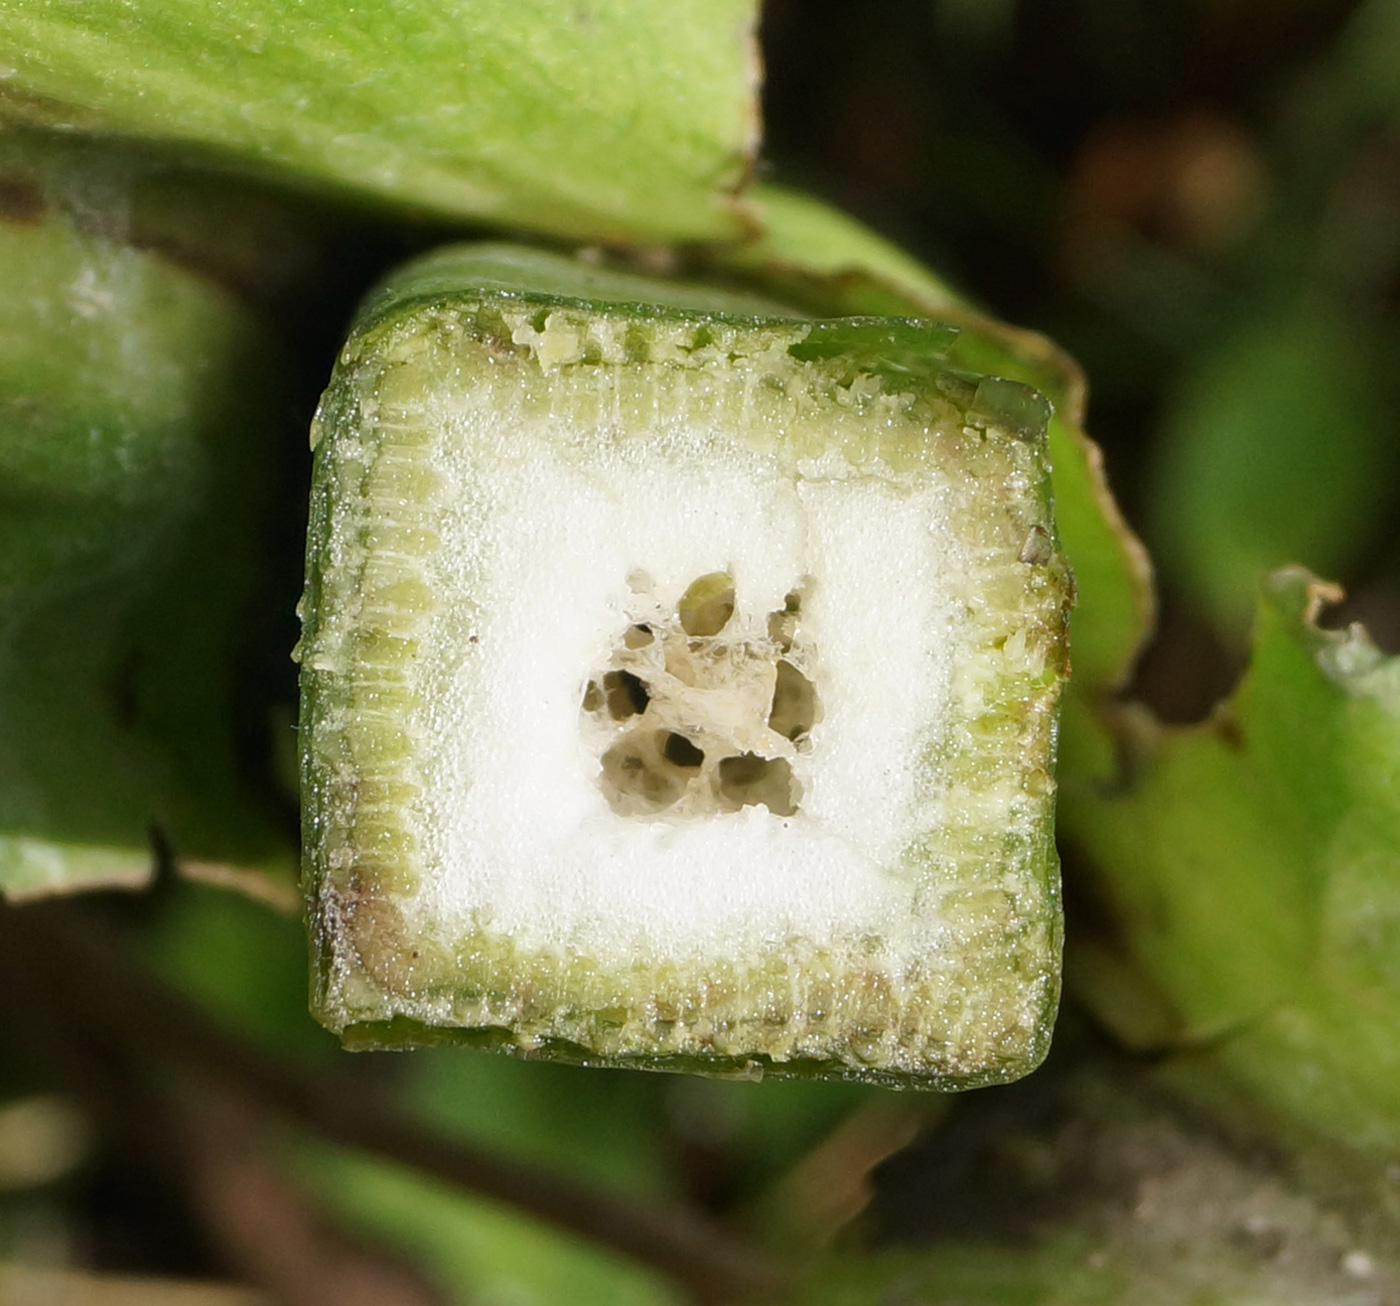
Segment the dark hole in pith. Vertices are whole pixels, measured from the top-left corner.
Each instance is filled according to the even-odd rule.
[[[768,722],[770,729],[787,739],[796,740],[810,731],[820,716],[815,689],[810,680],[785,659],[777,663],[774,695]]]
[[[650,694],[644,682],[638,676],[626,671],[610,671],[603,676],[603,688],[609,713],[614,720],[621,721],[644,712],[650,699]]]
[[[663,749],[663,755],[667,761],[676,766],[686,768],[699,767],[704,761],[704,752],[682,734],[672,732],[667,736]]]
[[[752,753],[745,753],[720,760],[718,771],[718,784],[720,795],[736,807],[763,804],[777,816],[792,816],[796,811],[797,790],[789,762],[784,758],[768,759]]]
[[[675,803],[685,791],[685,780],[667,767],[657,755],[656,742],[644,732],[634,731],[605,752],[601,760],[603,775],[612,792],[609,799],[618,810],[635,814],[640,811],[659,811]]]

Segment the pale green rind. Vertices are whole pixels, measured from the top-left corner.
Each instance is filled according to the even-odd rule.
[[[593,297],[607,294],[594,271],[548,256],[491,249],[436,257],[429,281],[444,287],[444,258],[460,260],[461,290],[424,300],[422,269],[372,301],[371,315],[347,344],[319,416],[302,658],[307,870],[319,967],[315,1007],[353,1045],[465,1040],[517,1052],[597,1063],[742,1074],[823,1073],[884,1083],[958,1088],[1016,1077],[1043,1055],[1055,1003],[1059,930],[1052,820],[1053,706],[1060,682],[1066,581],[1052,554],[975,582],[993,644],[968,671],[969,718],[948,731],[960,749],[931,762],[952,788],[1011,785],[1020,817],[1014,829],[973,824],[929,831],[911,857],[927,893],[939,896],[957,941],[900,994],[879,971],[795,942],[764,957],[642,963],[626,974],[588,957],[530,953],[483,925],[460,939],[444,938],[414,903],[417,883],[433,869],[418,862],[415,802],[429,758],[414,755],[414,661],[435,604],[424,571],[435,540],[432,475],[418,451],[436,436],[409,419],[424,395],[456,373],[523,377],[533,366],[525,341],[547,331],[578,343],[554,364],[558,396],[570,393],[569,367],[592,393],[610,367],[622,412],[630,409],[626,386],[667,386],[669,377],[771,367],[817,390],[879,360],[858,361],[872,326],[833,328],[856,351],[800,365],[787,352],[813,330],[803,319],[744,316],[751,300],[718,317],[713,292],[704,292],[705,312],[559,296],[571,282]],[[929,438],[927,451],[882,434],[880,447],[895,466],[930,456],[983,460],[988,477],[966,507],[969,538],[997,538],[1019,520],[1012,560],[1033,520],[1052,543],[1038,436],[999,432],[978,405],[1031,405],[1027,392],[982,386],[925,358],[922,374],[901,369],[890,384],[918,394],[957,395],[973,425]],[[724,429],[746,388],[705,385],[715,429]],[[782,403],[749,436],[784,448]],[[1043,651],[1023,667],[994,649],[1018,628],[1016,647]],[[675,302],[677,289],[622,280],[612,288]],[[504,266],[521,287],[504,295],[479,287],[497,283]],[[748,387],[756,404],[778,388]],[[625,338],[626,359],[608,354]]]
[[[152,831],[161,831],[178,860],[259,862],[287,854],[261,812],[242,795],[231,742],[229,658],[237,639],[236,611],[251,579],[248,545],[256,519],[258,440],[276,431],[277,359],[246,310],[207,282],[160,259],[76,230],[55,206],[0,225],[0,630],[0,890],[17,897],[144,881],[150,870]],[[71,199],[81,192],[82,178],[57,171],[54,182]]]
[[[262,0],[219,6],[199,0],[146,0],[137,13],[120,0],[12,0],[0,12],[0,113],[53,125],[119,133],[218,152],[252,165],[438,215],[530,228],[578,239],[657,242],[734,237],[743,227],[732,198],[750,166],[757,135],[753,0],[633,0],[584,6],[569,0],[420,0],[353,7]]]
[[[1285,1133],[1327,1138],[1370,1155],[1393,1156],[1400,1147],[1400,875],[1400,660],[1382,656],[1359,628],[1333,633],[1316,627],[1318,610],[1338,593],[1295,567],[1273,574],[1261,595],[1251,667],[1235,696],[1201,727],[1163,728],[1142,717],[1130,729],[1130,765],[1122,789],[1065,793],[1060,809],[1064,832],[1089,856],[1132,960],[1177,1012],[1177,1038],[1211,1041],[1208,1062],[1251,1096],[1255,1115],[1270,1115]],[[1106,1006],[1100,1013],[1111,1023],[1120,1015]],[[1097,989],[1082,993],[1095,1006]]]
[[[463,285],[504,299],[527,298],[532,302],[628,303],[644,315],[681,309],[735,318],[788,320],[797,315],[787,305],[743,290],[682,281],[671,282],[602,264],[558,257],[533,248],[494,243],[451,245],[416,259],[371,292],[357,316],[356,329],[361,333],[390,314],[417,303],[427,305],[462,293]]]

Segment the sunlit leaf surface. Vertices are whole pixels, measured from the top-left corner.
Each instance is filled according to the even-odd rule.
[[[1181,1039],[1209,1041],[1217,1068],[1290,1127],[1374,1154],[1393,1154],[1400,1141],[1400,783],[1400,659],[1383,657],[1359,627],[1334,633],[1315,624],[1321,605],[1338,594],[1299,568],[1271,576],[1260,599],[1250,669],[1235,695],[1199,727],[1161,728],[1142,714],[1124,719],[1124,769],[1115,786],[1067,785],[1061,796],[1061,828],[1087,857],[1134,965],[1161,991],[1179,1016]],[[1093,1006],[1103,988],[1090,984],[1081,995]],[[1122,1021],[1105,1001],[1096,1004],[1111,1023]]]
[[[752,46],[753,0],[629,0],[623,4],[577,4],[570,0],[427,0],[349,7],[266,0],[229,6],[186,0],[142,4],[138,22],[124,3],[17,0],[0,12],[0,60],[5,66],[0,114],[52,125],[113,132],[223,155],[356,196],[451,218],[522,226],[577,239],[665,240],[732,237],[743,228],[731,203],[756,143],[756,58]]]

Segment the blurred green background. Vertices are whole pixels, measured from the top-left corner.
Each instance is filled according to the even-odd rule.
[[[766,175],[826,197],[907,247],[997,316],[1046,332],[1076,356],[1091,379],[1090,432],[1105,448],[1111,481],[1159,567],[1162,619],[1132,690],[1168,722],[1199,721],[1236,682],[1262,573],[1294,561],[1345,584],[1350,598],[1328,621],[1364,620],[1383,649],[1400,651],[1400,2],[1388,0],[770,0],[764,16]],[[454,1051],[347,1058],[306,1018],[302,927],[253,900],[164,877],[149,895],[95,897],[86,914],[226,1028],[348,1097],[383,1095],[405,1117],[616,1194],[712,1215],[741,1237],[829,1268],[803,1289],[814,1302],[1390,1302],[1400,1169],[1380,1196],[1325,1160],[1302,1167],[1181,1107],[1145,1057],[1126,1054],[1070,1001],[1050,1065],[1024,1084],[956,1099],[909,1099],[836,1085],[734,1084],[540,1066]],[[507,1208],[262,1114],[241,1073],[170,1076],[141,1027],[140,998],[81,1029],[60,993],[12,964],[22,944],[9,911],[10,968],[0,1019],[0,1302],[40,1300],[45,1266],[180,1280],[188,1306],[236,1301],[229,1282],[254,1283],[258,1302],[642,1303],[682,1299],[672,1279]],[[293,408],[304,427],[356,296],[391,264],[444,232],[295,198],[299,230],[317,230],[316,253],[288,241],[277,277],[219,271],[278,321],[296,365]],[[290,662],[307,463],[297,436],[285,457],[246,681],[248,752],[265,772],[286,749],[296,690]],[[234,198],[224,229],[266,242],[256,205],[285,202],[270,185]],[[1067,869],[1070,938],[1098,927],[1072,861]],[[287,789],[266,799],[285,826],[295,818]]]
[[[1006,319],[1044,331],[1076,356],[1091,380],[1090,433],[1104,446],[1114,491],[1157,562],[1164,609],[1160,639],[1142,670],[1140,692],[1169,720],[1197,719],[1232,684],[1261,573],[1291,561],[1343,582],[1352,598],[1343,615],[1366,621],[1383,648],[1400,648],[1400,532],[1397,328],[1400,276],[1400,8],[1387,0],[1167,0],[940,0],[864,6],[773,0],[766,9],[768,152],[783,178],[810,186],[894,237]]]

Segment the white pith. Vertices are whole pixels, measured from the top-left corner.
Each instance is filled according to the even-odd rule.
[[[949,693],[952,594],[924,580],[937,565],[938,495],[867,479],[790,481],[776,465],[709,430],[687,431],[675,422],[671,456],[660,458],[650,440],[584,457],[560,455],[554,428],[519,421],[493,403],[486,430],[466,412],[447,422],[458,429],[443,457],[441,568],[428,581],[444,599],[438,619],[442,661],[421,671],[435,682],[425,752],[440,761],[424,832],[435,913],[464,922],[475,912],[529,947],[569,947],[608,960],[634,955],[639,946],[681,956],[798,934],[826,940],[855,926],[889,932],[906,912],[911,885],[897,871],[902,846],[928,813],[918,791],[919,755],[936,744],[938,704]],[[655,578],[656,606],[672,609],[694,576],[723,569],[736,579],[735,635],[764,636],[767,617],[805,577],[812,577],[803,630],[820,661],[811,669],[826,711],[807,754],[790,758],[804,795],[797,815],[782,819],[761,808],[693,816],[623,816],[611,810],[598,784],[599,756],[580,723],[580,703],[591,674],[608,661],[617,633],[648,613],[627,579],[640,569]],[[458,628],[464,601],[474,609],[474,628],[462,645]]]

